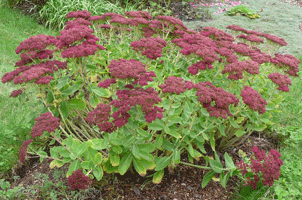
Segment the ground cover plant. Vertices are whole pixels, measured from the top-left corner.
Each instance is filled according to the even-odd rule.
[[[72,172],[79,169],[91,178],[101,179],[104,171],[108,173],[117,172],[123,175],[132,164],[137,172],[144,176],[149,169],[155,169],[153,183],[161,182],[164,167],[173,167],[177,164],[189,164],[180,161],[180,152],[187,150],[190,162],[204,155],[199,152],[206,153],[203,146],[207,141],[213,149],[217,148],[222,151],[236,143],[240,145],[252,131],[263,131],[271,123],[269,115],[281,101],[276,90],[288,92],[291,81],[287,75],[281,73],[297,76],[299,60],[292,56],[277,54],[273,57],[257,48],[257,42],[262,43],[264,38],[273,46],[287,45],[284,40],[273,35],[251,32],[235,25],[227,27],[235,31],[246,32],[247,36],[243,38],[253,47],[243,44],[234,44],[233,36],[213,27],[206,27],[199,34],[186,28],[181,21],[171,17],[159,16],[155,20],[146,12],[127,12],[126,17],[113,13],[108,13],[101,16],[93,16],[87,11],[70,12],[66,18],[74,18],[57,37],[43,35],[33,36],[21,43],[15,53],[21,53],[21,60],[15,64],[21,67],[1,77],[3,83],[14,80],[15,84],[29,83],[39,90],[39,96],[45,107],[44,113],[35,119],[36,123],[31,132],[32,139],[43,135],[52,139],[50,146],[57,142],[63,146],[53,147],[50,152],[53,159],[50,167],[60,167],[69,161],[71,163],[67,175],[72,181],[77,175]],[[226,169],[220,162],[219,157],[215,155],[215,160],[205,157],[209,166],[194,166],[212,170],[204,176],[203,188],[216,173],[220,174],[221,184],[225,186],[228,179],[236,169],[230,157],[225,153]],[[28,146],[33,140],[29,139],[20,147],[21,163],[24,160]],[[23,94],[23,90],[14,90],[10,96],[15,97]],[[40,148],[36,153],[42,158],[49,156]],[[233,50],[226,51],[225,45],[231,45]],[[117,39],[113,32],[118,32],[122,37]],[[146,49],[146,45],[154,47],[150,50]],[[263,97],[254,89],[260,89]],[[87,26],[94,25],[94,31]],[[119,45],[118,51],[112,49]],[[95,31],[98,38],[91,34]],[[177,58],[171,63],[172,56]],[[56,57],[60,60],[49,60]],[[104,43],[96,44],[97,40]],[[198,48],[201,44],[205,49]],[[264,51],[269,47],[263,46]],[[25,66],[34,63],[31,67]]]
[[[256,12],[245,5],[238,5],[231,8],[231,9],[227,11],[227,14],[230,15],[243,15],[248,17],[252,19],[258,18],[260,17],[259,15],[255,13]]]

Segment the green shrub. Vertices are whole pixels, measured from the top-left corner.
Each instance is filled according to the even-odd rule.
[[[187,29],[180,20],[165,16],[157,16],[156,21],[146,12],[132,12],[126,13],[127,18],[114,12],[93,17],[87,10],[68,13],[67,18],[77,18],[70,21],[57,38],[44,35],[33,36],[21,43],[16,50],[17,54],[21,53],[22,60],[15,64],[21,67],[2,76],[3,83],[14,80],[15,84],[28,85],[37,88],[39,98],[44,106],[43,114],[38,117],[31,133],[32,138],[25,141],[20,150],[21,156],[20,160],[24,161],[27,151],[40,155],[41,161],[49,156],[43,149],[34,149],[30,144],[41,136],[50,138],[50,157],[54,160],[49,164],[52,169],[70,163],[66,176],[70,179],[72,188],[77,177],[84,173],[92,179],[101,180],[104,172],[125,174],[133,166],[141,176],[145,176],[148,170],[154,170],[153,183],[161,182],[166,167],[172,168],[180,164],[211,170],[204,176],[202,187],[206,186],[216,173],[220,174],[220,182],[225,187],[229,177],[238,173],[232,159],[225,153],[225,169],[216,153],[217,149],[221,152],[232,146],[240,145],[252,132],[265,130],[268,124],[272,126],[271,113],[276,111],[283,99],[280,91],[288,92],[291,81],[287,75],[297,76],[299,60],[293,56],[276,54],[272,57],[259,49],[273,49],[287,44],[283,39],[272,35],[253,32],[254,36],[244,38],[251,46],[235,43],[233,36],[213,27],[204,27],[200,33]],[[206,161],[206,166],[199,166],[180,161],[180,154],[187,153],[189,161],[198,160],[203,156]],[[238,34],[239,30],[251,35],[249,31],[234,25],[226,27]],[[205,155],[207,143],[215,153],[215,159]],[[22,90],[14,90],[11,97],[25,98]],[[87,186],[90,181],[86,179],[79,187]],[[60,146],[53,146],[56,141]]]

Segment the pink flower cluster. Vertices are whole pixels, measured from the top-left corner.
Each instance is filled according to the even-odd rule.
[[[49,133],[53,132],[59,127],[60,123],[60,119],[53,116],[52,113],[48,112],[41,114],[40,117],[38,117],[35,119],[36,123],[33,128],[31,132],[32,139],[33,138],[34,138],[42,135],[44,131],[47,131]]]
[[[91,15],[91,13],[89,11],[85,10],[78,10],[80,11],[69,12],[66,16],[66,18],[82,18],[86,19],[90,17]]]
[[[31,65],[31,67],[26,66],[22,66],[18,68],[11,72],[6,73],[2,78],[2,83],[5,83],[14,80],[15,85],[16,84],[21,84],[25,82],[28,82],[32,80],[36,80],[35,83],[38,84],[46,84],[50,82],[53,78],[54,77],[46,76],[42,76],[46,74],[51,74],[59,69],[65,69],[67,68],[67,64],[68,63],[55,60],[56,61],[50,61],[42,62],[36,65]],[[20,75],[18,74],[23,73]]]
[[[20,44],[16,49],[15,51],[17,55],[23,51],[36,51],[38,52],[43,50],[46,49],[47,46],[52,45],[56,45],[54,44],[58,41],[53,36],[49,36],[42,34],[41,35],[33,36],[30,37],[24,41],[20,43]]]
[[[238,80],[243,78],[243,71],[245,71],[251,74],[259,74],[259,71],[260,67],[258,63],[252,60],[243,60],[245,61],[240,61],[234,62],[230,64],[225,65],[225,69],[222,72],[222,74],[229,73],[228,79]]]
[[[15,90],[11,93],[10,97],[16,97],[24,92],[20,89],[19,90]]]
[[[107,79],[103,81],[99,83],[98,82],[98,87],[103,88],[108,88],[111,84],[116,83],[116,80],[114,79]]]
[[[91,22],[85,19],[81,18],[77,18],[71,21],[66,22],[66,24],[64,25],[66,25],[64,29],[67,30],[74,28],[78,26],[87,26],[94,25]]]
[[[292,85],[290,78],[286,75],[285,75],[278,73],[271,73],[273,74],[269,74],[268,77],[270,79],[274,82],[273,83],[277,84],[279,86],[278,89],[278,90],[286,92],[289,92],[289,88],[288,85]]]
[[[233,50],[226,47],[219,47],[221,48],[217,48],[215,51],[220,55],[226,58],[226,62],[233,63],[238,61],[238,57],[235,55]],[[219,61],[220,62],[225,62],[224,60],[220,58]],[[232,44],[227,45],[229,46]]]
[[[146,89],[140,88],[133,88],[133,86],[131,87],[127,87],[131,89],[122,90],[118,90],[116,94],[119,98],[114,100],[109,104],[114,106],[119,109],[118,111],[114,112],[112,116],[115,120],[113,121],[117,127],[119,127],[123,126],[127,123],[130,116],[127,112],[131,109],[131,106],[141,105],[142,110],[145,114],[145,118],[148,123],[152,122],[153,121],[157,118],[161,119],[163,117],[162,112],[164,111],[160,108],[154,105],[159,103],[160,101],[161,103],[161,98],[159,98],[158,93],[154,88],[150,87]]]
[[[240,34],[242,35],[238,35],[237,38],[242,38],[252,42],[258,42],[263,43],[264,42],[262,38],[260,38],[256,35],[252,34],[248,35]]]
[[[232,115],[229,110],[229,108],[230,104],[234,104],[235,108],[238,104],[240,100],[236,98],[236,96],[230,93],[229,93],[221,88],[217,88],[210,82],[199,82],[201,83],[197,83],[194,87],[197,91],[196,96],[198,97],[198,101],[203,104],[203,107],[207,109],[207,110],[210,114],[210,116],[217,117],[221,117],[225,119],[227,118],[227,113],[230,117]],[[214,102],[215,102],[215,106],[210,105]]]
[[[243,43],[239,43],[235,44],[231,44],[230,47],[232,49],[238,53],[244,55],[244,56],[248,56],[249,54],[249,48],[247,44]]]
[[[253,48],[257,50],[256,51],[251,49],[250,51],[249,49],[249,55],[253,61],[255,61],[260,64],[266,63],[270,62],[271,56],[266,54],[265,52],[261,52],[259,49]]]
[[[259,112],[259,114],[261,114],[265,113],[266,109],[265,110],[265,105],[267,105],[267,103],[260,95],[257,90],[253,90],[253,89],[247,86],[243,86],[246,88],[241,91],[241,95],[244,102],[246,104],[250,107],[249,108]]]
[[[184,93],[186,90],[186,89],[190,90],[194,87],[194,83],[190,81],[187,81],[183,82],[183,79],[180,77],[170,76],[164,81],[166,82],[162,85],[159,85],[159,88],[161,88],[163,93],[176,93],[178,96],[180,93]]]
[[[254,146],[252,149],[255,158],[251,158],[252,163],[250,166],[242,161],[236,164],[237,168],[241,171],[243,176],[247,173],[248,173],[247,167],[251,168],[251,172],[254,173],[262,173],[263,180],[262,181],[263,185],[269,185],[270,188],[273,184],[274,180],[278,180],[280,175],[281,175],[280,168],[282,164],[283,166],[283,161],[280,159],[281,155],[277,150],[271,149],[267,157],[263,149],[260,151],[258,147]],[[247,178],[246,185],[252,185],[253,190],[257,185],[260,179],[258,174],[254,174],[254,181],[252,181],[250,177]]]
[[[298,66],[299,67],[300,60],[295,57],[291,55],[287,54],[286,55],[276,54],[275,57],[270,60],[273,63],[278,64],[278,66],[282,68],[285,67],[289,69],[286,71],[285,72],[292,76],[300,76],[296,73],[299,72]]]
[[[133,50],[138,51],[142,51],[142,55],[146,55],[148,59],[157,59],[157,58],[162,56],[162,49],[167,45],[166,41],[158,37],[157,38],[149,37],[148,38],[137,40],[139,41],[133,41],[130,46]]]
[[[29,144],[33,142],[32,138],[31,140],[30,138],[29,140],[27,140],[24,142],[23,143],[21,146],[20,151],[19,149],[20,161],[22,164],[25,160],[25,157],[27,153],[27,148]]]
[[[211,38],[204,36],[200,34],[184,34],[183,33],[182,38],[177,38],[171,41],[174,43],[178,46],[179,46],[183,49],[180,52],[185,55],[189,55],[193,53],[197,55],[202,58],[203,58],[203,61],[207,63],[211,63],[220,58],[216,54],[215,50],[217,47],[215,43]]]
[[[87,189],[92,183],[93,185],[93,181],[89,176],[85,176],[85,174],[83,174],[82,170],[78,169],[77,170],[72,172],[72,176],[71,174],[68,178],[68,186],[72,189],[70,190],[81,189]]]
[[[200,70],[213,69],[213,65],[210,63],[209,63],[202,61],[198,61],[200,62],[195,63],[188,67],[188,72],[193,75],[196,75],[199,71]]]
[[[264,33],[260,33],[256,31],[249,31],[237,25],[230,25],[225,28],[230,29],[235,31],[239,31],[243,32],[247,34],[253,34],[259,36],[265,37],[266,39],[276,43],[282,46],[286,46],[287,44],[283,38],[280,38],[276,36],[270,34]]]
[[[91,34],[94,32],[91,28],[86,25],[76,25],[68,26],[66,27],[70,29],[65,29],[61,31],[60,32],[61,36],[57,36],[58,41],[56,45],[59,49],[63,49],[61,56],[64,58],[70,58],[74,57],[74,58],[87,56],[91,55],[95,55],[95,52],[99,50],[97,49],[104,50],[106,49],[101,45],[96,44],[96,42],[100,40],[95,36]],[[76,46],[73,46],[73,44],[78,41],[81,41],[82,43]],[[64,49],[62,48],[67,47]],[[79,19],[74,19],[77,20]]]
[[[156,19],[163,22],[165,26],[171,29],[175,28],[175,29],[179,30],[183,29],[184,30],[188,29],[187,28],[183,23],[182,21],[176,18],[169,16],[157,16]]]
[[[93,124],[98,126],[101,132],[102,131],[109,133],[113,132],[113,131],[117,128],[113,126],[112,122],[109,122],[111,115],[111,106],[109,105],[104,104],[100,103],[101,104],[98,104],[96,108],[88,113],[86,120],[89,124]]]
[[[132,59],[128,60],[124,59],[119,59],[118,61],[116,60],[112,60],[109,66],[106,66],[110,69],[109,72],[110,72],[112,77],[124,79],[131,78],[135,80],[132,84],[136,84],[138,83],[143,86],[147,85],[147,81],[153,81],[152,77],[156,77],[155,73],[153,71],[149,72],[145,69],[144,64],[139,61]]]
[[[214,39],[219,39],[223,38],[223,40],[231,41],[235,41],[234,37],[231,35],[227,33],[222,30],[218,29],[214,27],[206,27],[202,28],[203,33],[204,32],[208,32],[210,37],[211,35],[213,38]]]
[[[34,61],[34,59],[48,59],[46,58],[52,59],[53,57],[53,52],[50,50],[42,50],[37,52],[35,51],[28,51],[20,55],[21,59],[21,60],[15,63],[15,67],[18,66],[23,66]]]

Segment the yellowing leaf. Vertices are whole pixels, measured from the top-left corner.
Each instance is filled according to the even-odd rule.
[[[164,170],[159,170],[161,171],[158,171],[155,173],[154,174],[152,182],[155,184],[157,184],[161,183],[162,179],[164,175]]]
[[[212,180],[216,182],[219,182],[221,180],[218,178],[213,177]]]

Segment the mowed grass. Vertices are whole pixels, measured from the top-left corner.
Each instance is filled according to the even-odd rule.
[[[13,90],[20,89],[21,86],[10,83],[3,84],[1,81],[0,86],[0,144],[0,171],[2,176],[4,174],[9,170],[18,162],[19,158],[18,152],[21,146],[24,141],[31,138],[30,133],[33,126],[33,122],[32,118],[39,116],[39,111],[43,108],[40,106],[36,106],[37,101],[35,99],[35,92],[33,88],[27,88],[25,94],[22,94],[22,98],[10,98],[9,96]],[[31,36],[40,34],[53,35],[53,36],[58,35],[58,32],[45,28],[37,23],[35,19],[20,14],[20,11],[10,9],[0,5],[0,75],[1,79],[5,73],[10,72],[15,68],[14,66],[15,62],[19,61],[20,57],[15,53],[15,49],[20,45],[20,43]]]
[[[0,178],[4,175],[19,163],[19,149],[24,141],[31,138],[30,133],[34,123],[33,119],[41,114],[42,106],[35,98],[36,93],[33,87],[27,88],[26,92],[21,95],[21,98],[10,98],[9,96],[13,90],[20,89],[20,87],[11,83],[4,84],[0,83],[0,163]],[[35,35],[42,34],[55,36],[59,34],[58,31],[47,29],[41,26],[33,19],[29,17],[21,15],[19,11],[10,9],[6,7],[0,6],[0,75],[1,79],[4,74],[13,70],[15,62],[20,60],[19,55],[16,55],[15,50],[20,43],[29,37]],[[279,123],[275,127],[271,127],[271,131],[276,130],[277,133],[285,135],[289,137],[293,140],[299,140],[297,132],[302,134],[301,128],[302,124],[302,81],[301,77],[292,78],[292,85],[289,93],[283,93],[284,101],[280,106],[280,112],[275,113],[272,118]],[[280,182],[278,187],[283,187],[284,185],[289,188],[297,184],[299,180],[291,179],[292,175],[291,171],[297,167],[292,166],[302,156],[301,151],[297,150],[301,146],[293,144],[281,150],[281,155],[295,155],[284,161],[284,165],[281,178],[284,181],[282,186]],[[297,53],[293,55],[302,60],[302,53]],[[302,177],[302,174],[295,174],[295,177]],[[284,37],[282,34],[277,36]],[[302,68],[300,63],[300,71]]]

